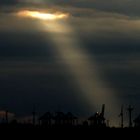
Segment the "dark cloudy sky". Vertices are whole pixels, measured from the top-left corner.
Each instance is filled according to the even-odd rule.
[[[24,114],[29,114],[32,110],[34,104],[38,105],[38,109],[41,113],[48,110],[53,111],[59,110],[66,111],[70,111],[82,115],[88,115],[93,114],[96,108],[100,111],[102,100],[106,104],[106,108],[110,108],[107,101],[111,100],[110,96],[115,98],[117,102],[111,105],[119,108],[112,113],[115,115],[114,121],[119,124],[119,120],[118,116],[120,109],[122,103],[125,107],[125,110],[129,104],[135,106],[134,114],[137,115],[140,113],[139,107],[140,95],[140,52],[140,4],[139,0],[0,0],[0,109],[2,110],[7,109],[19,115]],[[60,21],[62,25],[62,33],[59,29],[55,31],[49,28],[45,29],[41,23],[33,19],[17,17],[16,12],[24,9],[34,10],[61,11],[59,12],[69,13],[70,17],[65,21]],[[105,91],[107,90],[111,93],[105,93],[106,100],[100,99],[96,99],[96,94],[103,98],[98,92],[98,90],[91,96],[91,94],[86,94],[82,86],[81,90],[76,81],[75,83],[74,77],[80,68],[79,67],[83,68],[84,64],[90,65],[90,68],[84,70],[86,72],[93,73],[93,79],[88,81],[85,77],[90,75],[89,74],[81,75],[81,80],[91,82],[100,79],[101,83],[104,83],[103,86],[99,86],[100,90]],[[67,54],[70,55],[71,60],[78,65],[75,69],[65,65],[66,60],[63,60]],[[56,47],[60,47],[66,45],[63,52],[66,55],[57,54]],[[83,57],[75,57],[75,54],[80,55],[81,50],[85,52],[84,54],[88,59],[83,60]],[[92,97],[97,106],[92,108],[88,102],[92,102],[91,98]],[[107,116],[113,123],[113,118],[109,115]],[[87,83],[85,83],[85,90],[88,89]],[[127,112],[125,112],[126,121],[128,117]],[[69,49],[69,45],[73,47],[73,50]],[[83,83],[79,81],[79,85],[82,85]],[[105,112],[109,114],[109,109]],[[74,49],[78,52],[73,53]],[[90,57],[90,63],[85,61],[89,60]],[[79,43],[71,43],[75,41]],[[72,63],[68,62],[68,66]]]

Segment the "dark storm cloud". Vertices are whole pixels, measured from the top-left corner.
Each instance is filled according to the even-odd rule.
[[[130,15],[137,16],[139,16],[140,11],[139,4],[140,6],[140,1],[138,0],[116,0],[118,1],[114,0],[76,0],[78,1],[72,0],[57,0],[56,3],[60,5],[61,5],[61,3],[65,4],[66,5],[70,5],[75,7],[86,8],[95,9],[108,12],[113,12]]]
[[[116,0],[118,1],[114,0],[107,0],[105,1],[101,0],[97,0],[94,2],[93,0],[93,7],[95,7],[97,9],[106,11],[115,12],[116,12],[129,15],[138,16],[140,15],[139,12],[140,14],[140,7],[139,9],[140,1],[138,0]]]
[[[60,59],[54,60],[54,54],[52,54],[51,49],[54,46],[49,44],[49,39],[47,42],[47,38],[44,42],[43,36],[47,37],[46,34],[42,35],[37,32],[30,33],[4,32],[0,32],[0,68],[1,66],[0,73],[0,89],[1,93],[0,96],[1,98],[0,107],[7,108],[16,112],[18,112],[18,114],[25,113],[25,114],[31,110],[34,103],[40,107],[39,110],[40,112],[44,112],[48,110],[54,111],[58,109],[58,106],[65,111],[70,110],[68,111],[73,111],[77,112],[81,105],[81,100],[76,96],[78,96],[72,83],[71,82],[71,76],[66,72],[64,67],[59,60]],[[72,101],[73,105],[70,105]],[[26,106],[25,104],[26,101]]]
[[[13,6],[13,10],[17,9],[18,8],[32,8],[37,9],[41,8],[46,9],[52,9],[68,11],[70,13],[76,16],[77,15],[82,16],[86,15],[87,16],[91,14],[93,15],[94,13],[94,11],[98,11],[113,13],[115,14],[116,13],[129,16],[136,17],[140,16],[140,10],[139,6],[140,4],[139,0],[105,0],[107,1],[101,0],[76,0],[78,1],[72,0],[51,0],[53,1],[47,0],[19,0],[21,1],[13,0],[12,1],[6,0],[7,1],[1,0],[0,3],[2,5],[9,5]],[[14,6],[17,4],[18,4],[18,6]]]
[[[13,60],[9,61],[0,62],[0,66],[3,68],[0,71],[1,95],[1,101],[0,105],[2,108],[5,104],[12,107],[11,110],[14,106],[14,109],[20,113],[23,111],[23,113],[27,113],[28,109],[25,107],[29,106],[29,109],[33,104],[34,103],[39,104],[40,110],[40,111],[45,110],[43,111],[50,110],[51,108],[52,111],[57,109],[59,104],[60,106],[65,104],[65,105],[64,109],[69,108],[70,102],[73,102],[73,107],[71,108],[77,108],[76,103],[76,95],[74,92],[67,79],[66,74],[64,74],[64,70],[61,69],[61,66],[54,64],[51,62],[49,63],[45,61],[44,62],[40,61],[41,62],[33,61],[33,60],[29,62],[29,60],[19,61],[11,61]],[[26,101],[26,105],[24,104]],[[21,109],[24,108],[24,110]],[[65,87],[64,85],[65,82]]]
[[[44,34],[43,27],[34,20],[17,17],[13,11],[16,11],[22,9],[45,9],[49,8],[58,11],[62,11],[70,13],[71,15],[68,21],[70,26],[74,31],[82,47],[88,52],[94,63],[95,60],[98,69],[106,83],[108,83],[110,88],[111,88],[117,92],[119,97],[122,98],[125,103],[132,103],[139,104],[139,100],[140,74],[139,75],[140,67],[140,22],[139,18],[133,18],[139,16],[140,10],[139,6],[140,4],[139,0],[53,0],[51,1],[39,0],[44,5],[38,4],[38,0],[26,0],[26,5],[24,0],[20,0],[20,6],[14,6],[18,1],[0,0],[0,5],[4,7],[3,13],[1,13],[0,24],[0,86],[0,106],[5,106],[18,112],[26,111],[34,102],[41,104],[41,108],[43,107],[44,111],[51,109],[55,110],[60,104],[60,108],[76,110],[77,113],[79,109],[83,110],[85,102],[81,108],[81,104],[85,101],[79,97],[80,93],[76,89],[72,82],[71,75],[65,71],[62,60],[55,54],[53,52],[53,46],[50,41],[50,38],[46,30]],[[8,13],[4,11],[5,9],[9,11]],[[51,6],[48,6],[48,1]],[[24,106],[26,101],[26,107]]]
[[[11,5],[19,3],[18,2],[18,0],[0,0],[0,6],[3,5]]]
[[[49,41],[48,39],[47,43],[43,43],[47,40],[43,41],[45,40],[41,37],[42,35],[39,36],[39,33],[9,33],[11,32],[7,33],[9,34],[2,32],[0,34],[0,45],[1,43],[0,52],[0,58],[3,59],[25,59],[23,58],[28,59],[26,58],[31,59],[38,58],[49,59],[51,55],[51,51],[48,46],[49,46]],[[46,51],[46,52],[44,51],[45,49]],[[26,39],[27,38],[29,39]]]
[[[35,7],[37,8],[41,6],[41,7],[48,7],[58,6],[63,9],[72,8],[71,11],[72,12],[73,7],[83,9],[94,9],[106,12],[117,13],[123,14],[131,16],[139,16],[140,11],[139,4],[140,6],[140,1],[138,0],[104,0],[75,0],[51,0],[53,1],[47,0],[19,0],[21,1],[15,0],[0,0],[0,5],[14,5],[18,3],[20,4],[20,7],[25,6],[25,5],[31,7]],[[84,14],[84,10],[81,14],[81,15]],[[41,5],[42,3],[42,6]]]

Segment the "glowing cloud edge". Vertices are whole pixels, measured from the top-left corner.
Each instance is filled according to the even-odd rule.
[[[16,15],[20,17],[26,17],[35,19],[46,20],[55,20],[68,18],[69,14],[63,13],[50,13],[37,11],[25,10],[21,10],[23,11],[18,11]]]

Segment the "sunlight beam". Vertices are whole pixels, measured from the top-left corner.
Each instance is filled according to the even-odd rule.
[[[73,83],[74,81],[81,92],[81,95],[78,96],[80,96],[84,99],[91,108],[90,107],[91,112],[94,109],[98,110],[98,106],[103,105],[101,104],[106,104],[108,109],[107,109],[110,115],[114,117],[113,113],[118,111],[117,110],[117,106],[119,103],[115,95],[115,91],[111,90],[101,77],[96,64],[93,59],[92,61],[89,55],[79,42],[78,39],[75,34],[74,30],[69,26],[67,22],[62,24],[62,23],[56,21],[56,22],[51,23],[41,22],[43,29],[44,30],[49,31],[51,36],[52,41],[54,44],[54,50],[58,56],[59,60],[60,58],[62,63],[66,66],[68,71],[73,74]]]
[[[67,21],[63,22],[63,18],[64,19],[68,17],[68,14],[62,13],[63,14],[58,14],[44,13],[37,11],[31,11],[25,10],[17,13],[18,16],[22,17],[26,17],[38,19],[39,26],[42,31],[46,31],[50,35],[52,43],[54,43],[53,48],[54,52],[65,66],[67,67],[68,72],[70,72],[73,76],[72,78],[75,83],[81,92],[81,96],[91,108],[90,109],[90,110],[97,109],[97,105],[107,104],[108,108],[108,112],[112,114],[118,111],[116,111],[118,107],[117,106],[119,103],[115,95],[116,95],[114,91],[111,90],[100,76],[100,72],[99,74],[95,61],[91,59],[89,55],[82,46],[79,42],[75,32],[71,26],[69,25]],[[61,19],[62,20],[60,23],[57,19]],[[51,20],[51,22],[46,22],[47,20]],[[113,115],[109,115],[112,116],[113,118]]]

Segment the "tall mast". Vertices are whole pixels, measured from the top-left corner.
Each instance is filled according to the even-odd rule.
[[[132,108],[130,104],[128,108],[129,109],[127,109],[129,113],[129,127],[132,127],[132,112],[134,108],[133,107]]]
[[[124,126],[124,117],[123,108],[123,104],[121,107],[121,111],[119,115],[120,118],[121,116],[121,128],[125,127]]]

